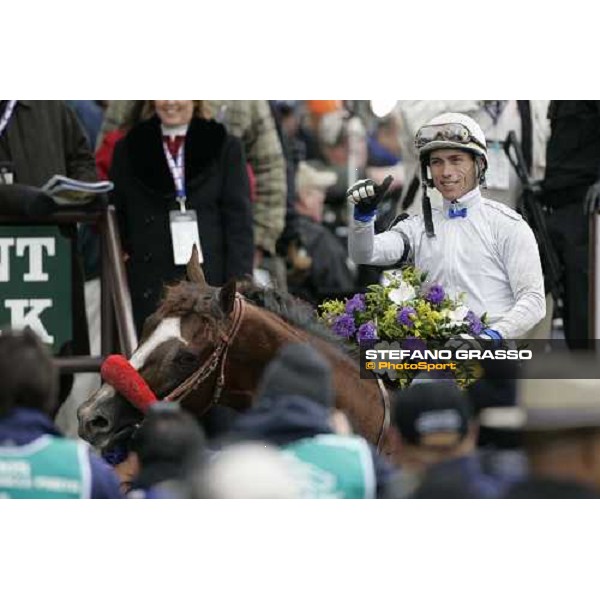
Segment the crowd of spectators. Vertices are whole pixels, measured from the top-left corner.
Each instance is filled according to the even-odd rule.
[[[3,187],[15,183],[40,186],[57,173],[88,181],[109,178],[116,184],[109,200],[116,208],[138,332],[157,304],[162,286],[182,276],[184,267],[171,263],[173,212],[192,212],[197,221],[207,283],[220,287],[230,278],[253,277],[256,283],[288,290],[315,306],[325,298],[346,297],[379,280],[380,270],[357,266],[349,260],[346,247],[348,212],[346,187],[366,176],[379,183],[391,172],[395,178],[374,227],[382,232],[400,211],[419,212],[416,160],[411,145],[415,127],[442,111],[461,111],[478,119],[488,139],[494,175],[488,183],[493,197],[519,210],[520,184],[500,150],[507,132],[516,131],[531,175],[539,179],[564,270],[565,293],[560,306],[547,312],[546,338],[554,315],[564,319],[566,343],[571,348],[588,347],[588,258],[587,212],[596,210],[600,173],[600,105],[599,101],[543,102],[513,101],[400,101],[389,114],[377,117],[363,101],[147,101],[0,101],[0,175]],[[235,418],[224,435],[208,440],[200,424],[181,407],[156,405],[135,433],[120,464],[112,467],[81,442],[63,436],[53,422],[61,394],[58,373],[47,350],[32,332],[3,330],[0,340],[0,497],[266,498],[484,498],[597,497],[600,493],[600,390],[596,380],[540,380],[476,387],[469,394],[451,382],[420,378],[408,389],[394,392],[392,400],[392,452],[384,457],[353,431],[347,416],[336,408],[331,373],[315,349],[298,343],[283,348],[264,373],[253,408]],[[83,263],[89,328],[78,326],[75,344],[80,354],[98,345],[98,238],[93,228],[81,227],[73,239],[74,310],[83,315]]]

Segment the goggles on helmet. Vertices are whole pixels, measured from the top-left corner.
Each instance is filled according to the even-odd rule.
[[[416,148],[420,149],[430,143],[437,141],[443,141],[464,144],[471,142],[475,144],[486,151],[485,145],[479,140],[473,136],[467,127],[459,123],[447,123],[449,124],[429,125],[424,126],[416,133],[415,144]]]

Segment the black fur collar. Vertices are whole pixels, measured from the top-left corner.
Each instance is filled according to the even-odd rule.
[[[163,192],[172,192],[174,188],[173,180],[164,155],[162,136],[159,120],[156,116],[137,125],[129,132],[124,140],[134,175],[150,188]],[[186,137],[185,152],[185,162],[186,182],[190,183],[217,160],[221,153],[222,147],[226,139],[226,131],[223,125],[213,120],[194,118],[190,123]]]

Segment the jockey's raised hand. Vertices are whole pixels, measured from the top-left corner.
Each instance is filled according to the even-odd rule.
[[[347,199],[355,204],[354,216],[356,220],[365,221],[371,220],[375,215],[378,205],[384,197],[390,186],[393,180],[393,176],[388,175],[381,184],[377,185],[373,180],[369,179],[359,181],[349,188],[346,195]]]

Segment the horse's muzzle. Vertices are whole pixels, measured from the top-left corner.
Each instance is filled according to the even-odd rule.
[[[96,394],[89,400],[80,406],[77,413],[79,424],[79,436],[93,445],[98,445],[98,442],[103,438],[109,437],[113,426],[113,419],[109,407],[104,407],[96,402],[98,394]]]
[[[116,394],[114,389],[110,386],[105,384],[87,401],[78,408],[79,436],[101,450],[107,449],[127,433],[131,433],[133,426],[141,420],[142,415]]]

